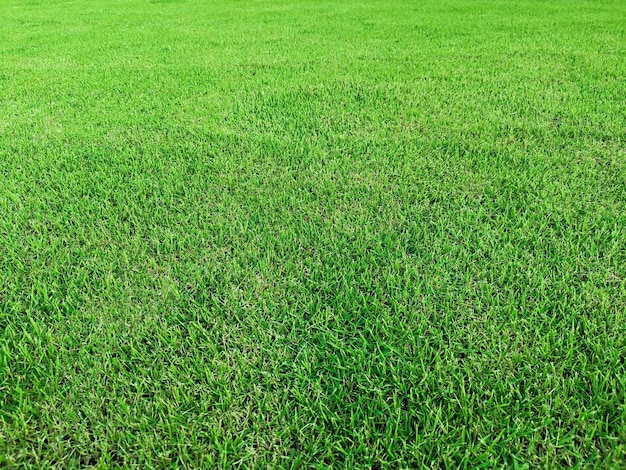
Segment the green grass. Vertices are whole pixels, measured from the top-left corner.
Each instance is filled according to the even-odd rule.
[[[442,0],[407,1],[241,0],[0,0],[0,467],[184,467],[533,468],[626,466],[626,3],[621,0]]]

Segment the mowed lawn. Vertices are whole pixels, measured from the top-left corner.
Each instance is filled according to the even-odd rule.
[[[184,468],[486,468],[626,467],[626,5],[626,1],[522,0],[153,0],[0,0],[0,466]]]

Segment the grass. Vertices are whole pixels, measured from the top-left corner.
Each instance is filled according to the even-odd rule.
[[[158,0],[0,0],[0,466],[43,468],[109,467],[326,468],[540,468],[573,467],[622,468],[626,465],[626,8],[624,1],[452,0],[396,1]]]

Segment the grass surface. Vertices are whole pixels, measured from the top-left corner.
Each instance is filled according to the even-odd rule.
[[[46,467],[110,466],[173,467],[499,467],[626,466],[626,5],[623,1],[525,0],[326,1],[0,0],[0,465]]]

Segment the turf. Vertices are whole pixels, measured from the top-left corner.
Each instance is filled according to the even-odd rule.
[[[626,465],[626,5],[625,1],[524,0],[340,0],[160,0],[0,0],[0,467],[344,468],[622,467]]]

